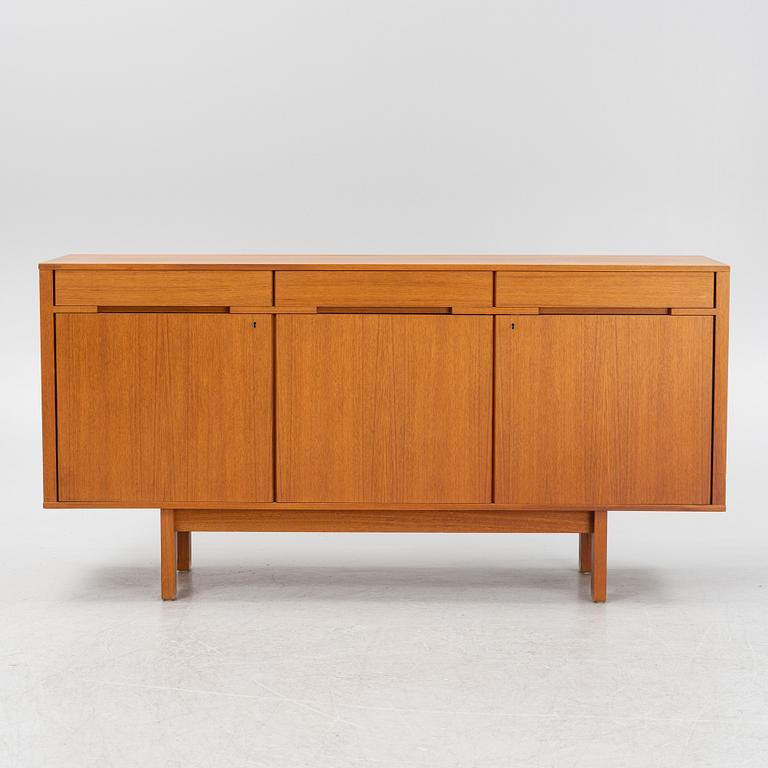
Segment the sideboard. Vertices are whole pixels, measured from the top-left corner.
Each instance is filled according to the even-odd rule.
[[[176,598],[177,571],[190,569],[192,531],[558,532],[579,534],[579,570],[591,573],[592,600],[606,600],[607,510],[724,511],[725,491],[729,266],[703,257],[353,256],[72,256],[40,263],[44,507],[160,508],[162,599]]]

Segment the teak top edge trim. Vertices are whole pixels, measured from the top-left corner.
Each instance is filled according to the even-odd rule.
[[[159,254],[136,255],[128,254],[73,254],[41,262],[38,267],[42,270],[77,269],[88,270],[113,269],[117,270],[168,269],[189,271],[226,269],[281,270],[429,270],[447,271],[462,270],[592,271],[615,270],[637,271],[654,270],[687,271],[728,271],[730,266],[704,256],[594,256],[554,255],[550,256],[516,255],[332,255],[325,254],[309,255],[229,255]]]

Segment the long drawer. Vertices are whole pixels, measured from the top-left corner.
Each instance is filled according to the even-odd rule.
[[[714,306],[714,272],[675,272],[671,271],[617,272],[590,272],[498,271],[496,279],[496,306],[572,307],[632,307],[655,308],[662,307],[709,308]]]
[[[493,273],[481,271],[381,271],[377,270],[303,271],[286,271],[275,273],[275,305],[282,306],[412,307],[417,306],[491,306],[493,298]]]
[[[227,306],[234,305],[255,306],[272,305],[272,271],[226,270],[57,270],[55,277],[55,304],[60,305],[140,306]]]

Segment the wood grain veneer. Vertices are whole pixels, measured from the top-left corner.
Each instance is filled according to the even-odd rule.
[[[272,501],[272,318],[268,316],[185,314],[57,315],[57,373],[60,500],[84,501],[119,500],[126,505],[159,501]]]
[[[710,491],[713,317],[701,317],[580,315],[496,318],[496,501],[500,503],[525,503],[577,505],[708,503]]]
[[[485,511],[446,512],[422,511],[355,511],[339,512],[315,510],[301,510],[289,515],[273,510],[199,510],[177,509],[175,513],[175,526],[178,531],[230,531],[357,532],[383,531],[394,532],[524,532],[578,533],[592,530],[593,513],[586,511],[519,512]]]
[[[496,304],[502,306],[575,307],[712,307],[714,303],[714,277],[712,272],[596,272],[554,273],[532,272],[499,272],[496,281]]]
[[[57,275],[55,297],[57,305],[137,306],[167,306],[272,305],[272,272],[256,271],[251,272],[190,270],[186,271],[136,271],[114,270],[99,271],[77,270],[63,270]]]
[[[284,502],[490,502],[491,496],[492,318],[472,316],[376,315],[298,315],[277,317],[277,500]]]
[[[378,271],[374,272],[340,271],[278,271],[275,276],[275,305],[280,306],[414,306],[493,305],[493,272],[434,271],[427,272]]]

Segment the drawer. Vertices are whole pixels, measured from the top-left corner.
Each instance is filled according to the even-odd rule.
[[[219,270],[57,270],[55,274],[55,304],[60,305],[136,306],[228,306],[232,305],[253,306],[272,305],[272,271]]]
[[[536,272],[498,271],[496,279],[496,305],[508,307],[521,306],[544,307],[617,307],[658,308],[662,307],[705,308],[714,306],[714,272],[627,272],[588,271],[570,272]]]
[[[493,299],[493,273],[480,271],[385,271],[373,270],[341,271],[278,271],[275,275],[275,291],[276,305],[283,306],[373,307],[444,306],[491,306]]]

